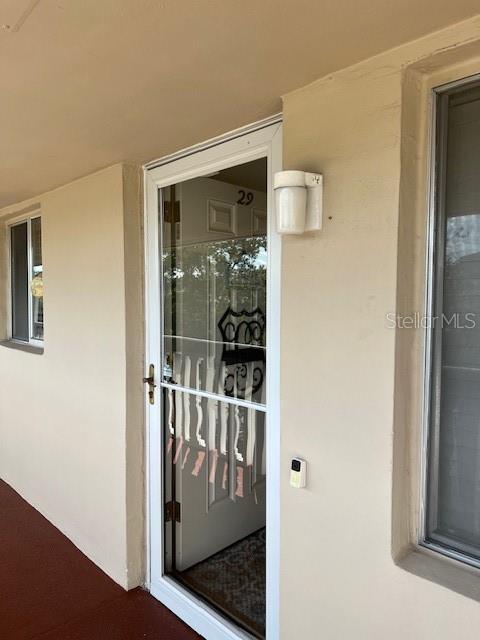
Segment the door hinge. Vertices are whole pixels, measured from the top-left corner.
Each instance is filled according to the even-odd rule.
[[[167,223],[180,223],[180,201],[176,200],[173,204],[171,201],[164,201],[164,221]]]
[[[181,521],[181,506],[179,502],[175,501],[170,501],[165,504],[165,522],[172,522],[174,521],[180,523]]]

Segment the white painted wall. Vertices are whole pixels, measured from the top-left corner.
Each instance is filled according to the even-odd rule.
[[[0,476],[56,525],[88,556],[116,581],[126,587],[137,585],[141,575],[142,515],[142,436],[141,383],[131,384],[127,401],[127,350],[133,372],[141,372],[142,330],[136,319],[141,315],[141,274],[136,265],[141,264],[138,171],[117,165],[44,195],[34,201],[41,205],[45,288],[45,350],[42,356],[0,346]],[[127,258],[136,278],[135,285],[130,284],[129,299],[134,310],[127,329],[125,310],[127,286],[125,275]],[[16,214],[32,202],[28,202],[0,211],[2,220]],[[5,301],[5,242],[2,247],[2,305]],[[128,454],[137,460],[132,470],[126,450],[127,437],[131,444]],[[136,415],[131,415],[131,403],[137,403]],[[5,314],[1,314],[3,321],[2,333],[5,338]],[[127,519],[127,494],[131,505]],[[127,539],[131,552],[127,554]]]

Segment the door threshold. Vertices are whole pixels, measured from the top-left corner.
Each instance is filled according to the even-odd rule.
[[[253,574],[265,561],[265,541],[266,530],[264,526],[216,553],[184,570],[172,569],[167,573],[191,592],[213,607],[220,613],[259,640],[264,640],[265,636],[266,613],[265,608],[266,594],[265,571]],[[236,598],[229,597],[231,587],[222,570],[217,571],[219,565],[228,566],[229,562],[228,557],[228,552],[240,554],[244,559],[244,566],[249,567],[244,573],[236,574],[235,587]],[[236,600],[246,599],[251,606],[242,607]],[[248,563],[252,557],[256,558],[251,567]],[[263,616],[259,615],[260,605],[264,610]],[[264,585],[263,589],[259,588],[262,581]],[[236,567],[232,567],[232,571],[236,571]]]
[[[163,576],[160,581],[150,584],[150,593],[196,632],[208,640],[258,640],[252,634],[232,622],[214,608],[184,586],[180,582],[169,576]]]
[[[227,620],[232,622],[243,631],[247,632],[249,636],[258,640],[265,640],[265,635],[260,634],[225,608],[223,607],[211,597],[207,594],[194,589],[187,579],[184,578],[180,572],[175,572],[169,575],[174,580],[189,591],[193,596],[198,598],[207,604],[211,608],[218,612],[223,617]]]

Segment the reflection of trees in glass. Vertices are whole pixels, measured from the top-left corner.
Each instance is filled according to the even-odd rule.
[[[230,305],[236,310],[246,309],[250,310],[259,305],[265,312],[266,289],[267,245],[266,236],[257,236],[246,238],[236,238],[186,246],[164,249],[163,256],[164,280],[165,330],[167,334],[175,333],[172,324],[172,304],[175,299],[177,322],[176,333],[188,337],[214,339],[216,334],[209,333],[209,320],[216,325],[222,314]]]
[[[478,253],[480,244],[480,214],[469,214],[460,216],[452,216],[447,218],[446,231],[446,245],[445,256],[447,266],[455,263],[459,260],[463,259]]]

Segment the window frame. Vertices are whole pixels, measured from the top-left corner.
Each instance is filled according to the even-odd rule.
[[[8,262],[7,273],[7,296],[8,300],[7,307],[7,340],[13,344],[37,347],[43,349],[45,343],[44,339],[33,338],[33,319],[32,315],[33,305],[31,287],[32,279],[32,235],[31,231],[32,221],[39,218],[42,219],[41,209],[37,209],[27,215],[19,216],[9,220],[6,225],[7,258]],[[28,328],[29,336],[28,340],[23,340],[13,337],[13,324],[12,275],[12,237],[11,232],[14,227],[27,223],[27,258],[28,280]],[[42,249],[42,264],[43,262],[43,224],[41,227]]]
[[[428,202],[427,231],[425,317],[430,319],[442,314],[443,308],[445,224],[446,154],[447,137],[445,133],[448,115],[448,100],[450,96],[470,88],[480,88],[480,74],[476,74],[435,87],[431,91]],[[442,331],[436,331],[432,322],[427,322],[424,331],[424,356],[422,424],[420,502],[418,536],[418,545],[464,564],[480,569],[480,550],[477,555],[448,546],[447,537],[444,543],[430,539],[428,535],[428,517],[435,517],[438,506],[438,440],[440,413],[441,391]],[[433,477],[435,482],[435,500],[429,500],[429,487]]]

